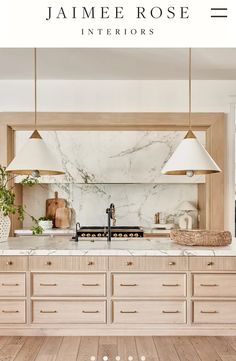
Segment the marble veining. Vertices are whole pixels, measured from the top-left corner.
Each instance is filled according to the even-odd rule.
[[[154,222],[154,216],[156,212],[166,212],[169,223],[178,223],[178,217],[180,213],[178,210],[179,205],[184,201],[189,201],[196,205],[198,196],[197,185],[193,184],[104,184],[97,185],[91,184],[63,184],[47,185],[41,184],[30,188],[25,186],[23,196],[23,202],[27,210],[36,217],[44,216],[46,199],[54,196],[54,192],[58,190],[59,196],[68,200],[69,206],[73,208],[73,215],[72,228],[77,220],[83,225],[96,225],[101,226],[107,224],[107,218],[105,210],[112,201],[116,205],[116,211],[117,225],[136,225],[151,228]],[[24,228],[31,227],[31,220],[26,217],[24,224]],[[197,212],[193,212],[194,226],[196,226],[197,220]]]
[[[185,135],[185,131],[101,131],[49,131],[51,132],[42,131],[41,133],[45,141],[61,161],[64,169],[66,173],[65,176],[49,177],[42,177],[39,182],[46,183],[80,183],[84,184],[109,183],[200,183],[205,181],[204,176],[196,176],[192,178],[184,176],[163,176],[160,171],[165,163],[169,158]],[[15,141],[17,153],[31,132],[17,131]],[[199,139],[204,145],[205,141],[205,132],[195,132]]]
[[[9,238],[8,241],[0,243],[0,255],[49,255],[53,256],[66,255],[91,256],[236,256],[236,239],[234,239],[231,245],[224,247],[193,247],[181,246],[167,238],[146,238],[137,240],[125,239],[121,241],[120,239],[115,239],[110,243],[108,243],[104,240],[95,240],[91,239],[78,242],[71,241],[69,237],[44,237],[26,236],[28,237]]]

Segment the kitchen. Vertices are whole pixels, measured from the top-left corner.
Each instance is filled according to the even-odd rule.
[[[22,175],[15,179],[14,190],[17,204],[25,205],[28,213],[38,219],[46,216],[46,202],[61,200],[68,216],[66,229],[46,230],[44,235],[31,236],[31,218],[26,215],[24,221],[11,217],[11,239],[0,244],[0,262],[2,278],[1,299],[0,333],[11,335],[123,335],[210,335],[233,335],[236,331],[235,311],[236,307],[235,274],[236,249],[234,243],[225,247],[199,247],[181,246],[169,238],[170,228],[178,228],[181,216],[189,217],[193,223],[191,228],[233,233],[234,181],[230,183],[234,169],[233,145],[228,141],[233,119],[229,115],[236,85],[226,71],[219,74],[217,66],[233,56],[233,49],[194,49],[192,53],[193,94],[189,97],[189,53],[187,49],[37,49],[37,97],[34,98],[33,49],[3,49],[1,59],[5,71],[1,78],[1,132],[1,164],[6,165],[20,153],[20,149],[35,128],[62,166],[64,175],[42,175],[34,186],[22,185]],[[207,176],[200,174],[189,177],[185,175],[163,175],[161,171],[185,136],[189,126],[189,100],[192,100],[191,124],[195,135],[210,153],[221,172]],[[207,56],[219,60],[214,72],[206,61]],[[74,236],[78,237],[78,243],[70,239]],[[8,62],[16,56],[18,67],[14,61]],[[33,156],[30,151],[24,161]],[[8,284],[17,284],[14,289]],[[119,229],[110,228],[108,224]]]

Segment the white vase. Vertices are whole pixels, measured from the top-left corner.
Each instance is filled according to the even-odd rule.
[[[9,216],[4,216],[1,212],[0,215],[0,242],[4,242],[7,241],[9,236],[11,224],[11,220],[10,220]]]
[[[53,227],[53,222],[50,220],[40,220],[39,222],[39,226],[44,230],[51,230]]]

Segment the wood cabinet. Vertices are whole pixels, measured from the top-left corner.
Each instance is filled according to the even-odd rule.
[[[32,275],[32,292],[33,296],[45,296],[52,297],[56,296],[65,297],[73,296],[82,297],[102,297],[106,296],[106,274],[98,274],[88,273],[84,274],[72,273],[61,274],[57,273],[46,274],[42,273],[37,273]]]
[[[171,273],[165,274],[153,274],[148,273],[144,274],[133,274],[126,273],[122,274],[113,274],[113,296],[118,297],[182,297],[186,297],[186,274],[175,274]]]
[[[33,323],[58,324],[78,324],[82,323],[86,324],[91,323],[95,324],[98,323],[106,323],[106,301],[91,301],[85,300],[87,301],[33,301],[33,310],[32,321]]]
[[[180,324],[186,322],[186,301],[114,301],[113,306],[113,323],[134,324]]]
[[[0,334],[37,335],[47,334],[52,335],[171,335],[175,334],[180,335],[216,335],[236,334],[236,257],[145,256],[110,257],[102,256],[0,256]]]

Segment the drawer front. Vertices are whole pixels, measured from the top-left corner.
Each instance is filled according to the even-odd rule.
[[[56,274],[54,273],[42,274],[33,274],[33,296],[84,296],[82,297],[94,296],[101,297],[106,296],[106,274],[73,274]]]
[[[56,324],[72,324],[87,323],[102,324],[106,323],[106,301],[33,301],[33,323]]]
[[[198,297],[236,297],[236,274],[194,274],[193,277],[193,296]]]
[[[228,324],[232,324],[236,323],[236,301],[195,301],[193,307],[193,322],[197,324],[215,324],[219,323]]]
[[[0,300],[0,323],[3,324],[14,324],[25,323],[25,307],[26,309],[25,301]]]
[[[27,271],[28,267],[28,257],[26,256],[0,256],[0,271],[6,272],[5,271],[9,272],[14,271]]]
[[[113,301],[113,322],[121,324],[181,324],[186,323],[186,301]]]
[[[186,297],[186,274],[150,274],[113,274],[113,295],[117,297]]]
[[[75,256],[30,256],[29,261],[31,271],[90,271],[106,271],[108,268],[108,262],[107,257],[103,257]]]
[[[24,297],[25,295],[25,274],[11,273],[0,273],[0,297],[15,297],[13,296],[20,297]]]
[[[236,269],[236,257],[189,257],[189,269],[192,271],[235,271]]]
[[[155,257],[133,257],[128,256],[126,257],[109,257],[109,269],[112,271],[179,271],[183,270],[183,271],[188,269],[188,257],[169,257],[165,256]]]

